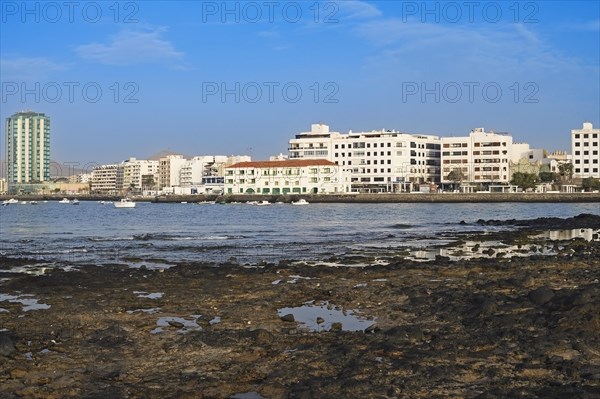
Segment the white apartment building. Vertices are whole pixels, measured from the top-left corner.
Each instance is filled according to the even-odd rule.
[[[158,180],[158,173],[159,161],[153,160],[139,160],[133,157],[132,157],[122,163],[122,190],[135,189],[141,190],[148,189],[153,189],[153,187]]]
[[[119,193],[120,189],[118,182],[121,177],[119,177],[122,171],[121,165],[115,164],[111,164],[109,165],[103,165],[95,167],[92,172],[91,187],[91,192],[93,193],[100,194],[115,195]]]
[[[173,187],[180,186],[180,171],[187,161],[182,155],[167,155],[169,156],[159,158],[158,177],[158,189],[160,190],[166,187]]]
[[[345,193],[350,191],[350,183],[348,173],[344,171],[342,167],[328,160],[306,159],[296,159],[292,160],[249,162],[237,163],[226,168],[225,183],[225,194],[270,194],[274,195],[297,194],[322,194]]]
[[[493,184],[510,182],[509,163],[513,158],[512,151],[513,141],[511,135],[485,132],[483,128],[476,128],[470,132],[469,136],[463,137],[445,137],[441,138],[442,148],[441,154],[442,172],[441,183],[453,183],[456,181],[448,179],[449,172],[456,171],[463,175],[463,182]],[[517,163],[522,154],[517,152]],[[528,154],[528,150],[523,152]]]
[[[289,159],[326,159],[349,171],[353,191],[374,192],[383,192],[412,190],[413,183],[440,182],[440,151],[441,143],[439,137],[428,135],[418,135],[403,133],[393,130],[386,130],[366,132],[350,132],[346,134],[329,131],[329,126],[322,124],[312,124],[310,132],[302,132],[289,141]]]
[[[578,178],[600,178],[600,129],[594,129],[592,123],[584,121],[582,129],[575,129],[571,130],[572,147],[573,177]]]
[[[224,177],[224,168],[227,164],[228,158],[227,156],[196,156],[183,165],[180,170],[180,187],[186,187],[199,186],[203,184],[203,179],[206,177]]]

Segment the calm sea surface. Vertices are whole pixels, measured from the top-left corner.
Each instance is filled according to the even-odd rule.
[[[458,225],[461,220],[472,223],[479,219],[526,219],[547,216],[568,217],[583,213],[600,213],[599,204],[534,204],[522,203],[476,204],[313,204],[306,206],[292,206],[288,204],[275,204],[270,206],[173,204],[138,203],[135,209],[117,209],[111,204],[104,205],[94,202],[82,202],[78,205],[41,202],[37,205],[13,205],[0,207],[0,254],[32,257],[41,262],[84,262],[97,264],[119,262],[160,267],[182,261],[199,261],[222,262],[234,257],[240,262],[276,261],[280,259],[322,259],[331,255],[340,255],[365,247],[425,246],[448,233],[472,230],[488,231],[495,228],[475,225]]]

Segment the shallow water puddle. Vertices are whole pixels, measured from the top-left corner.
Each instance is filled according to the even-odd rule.
[[[589,242],[592,241],[600,241],[600,230],[589,228],[585,228],[583,229],[553,230],[549,230],[545,231],[540,234],[532,236],[534,238],[543,238],[551,240],[560,240],[558,241],[571,240],[577,238],[582,238]]]
[[[28,294],[20,295],[16,295],[0,294],[0,302],[5,301],[16,303],[21,303],[23,306],[22,311],[26,312],[32,310],[42,310],[49,309],[50,305],[38,303],[38,299],[31,298],[32,295]]]
[[[190,331],[197,331],[202,329],[197,323],[197,321],[202,315],[192,315],[193,319],[191,320],[179,317],[173,317],[169,316],[163,317],[158,318],[157,323],[157,327],[150,332],[153,334],[162,333],[165,330],[162,328],[171,327],[178,328],[178,333],[186,333]]]
[[[137,297],[141,298],[156,299],[160,299],[165,294],[161,292],[152,293],[148,293],[144,291],[133,291],[134,295],[135,293]]]
[[[299,307],[285,308],[278,309],[278,313],[279,317],[289,314],[293,315],[296,322],[300,323],[311,331],[315,332],[332,330],[331,329],[333,323],[341,323],[341,331],[364,331],[375,323],[375,321],[356,314],[357,310],[343,310],[338,307],[332,305],[328,302],[320,302],[317,304],[310,300]]]

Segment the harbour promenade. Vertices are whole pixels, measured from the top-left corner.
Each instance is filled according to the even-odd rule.
[[[589,193],[499,193],[480,192],[478,193],[410,193],[378,194],[359,194],[355,193],[338,195],[332,194],[254,195],[178,195],[156,196],[132,196],[133,200],[141,202],[174,203],[186,202],[191,203],[211,201],[222,203],[257,201],[282,202],[286,203],[303,198],[311,203],[448,203],[488,203],[503,202],[556,203],[587,203],[600,202],[600,193],[595,192]],[[70,198],[76,198],[82,201],[113,201],[122,198],[122,196],[90,195],[22,195],[18,196],[0,195],[0,201],[13,198],[23,201],[39,200],[57,201],[65,197]]]

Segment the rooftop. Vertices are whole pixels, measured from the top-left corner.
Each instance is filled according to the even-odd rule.
[[[296,159],[294,160],[261,161],[243,162],[237,163],[228,167],[229,168],[266,168],[289,167],[323,166],[337,166],[336,164],[330,161],[322,159]]]

